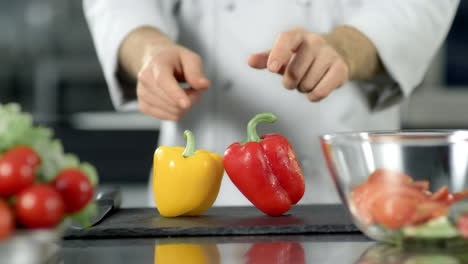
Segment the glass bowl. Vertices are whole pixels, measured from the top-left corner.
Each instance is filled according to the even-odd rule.
[[[40,229],[23,229],[19,228],[15,230],[11,236],[0,242],[0,264],[11,264],[26,263],[30,264],[57,263],[63,263],[61,251],[62,240],[66,232],[70,227],[70,220],[65,220],[54,228]]]
[[[468,252],[465,250],[449,250],[419,249],[412,248],[410,249],[404,249],[390,246],[387,244],[379,243],[373,245],[365,251],[355,263],[356,264],[394,264],[398,263],[407,264],[432,264],[436,263],[445,264],[459,264],[466,263]]]
[[[327,134],[320,137],[321,146],[330,173],[339,194],[358,228],[372,239],[397,244],[413,244],[418,241],[425,245],[442,245],[446,242],[446,246],[466,245],[468,222],[467,182],[468,168],[468,131],[456,130],[433,130],[431,131],[402,131],[358,132]]]

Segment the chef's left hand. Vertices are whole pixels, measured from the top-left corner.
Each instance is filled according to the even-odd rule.
[[[251,55],[248,60],[248,64],[253,68],[262,69],[268,68],[268,70],[274,73],[280,73],[283,77],[282,82],[285,88],[292,90],[296,89],[301,92],[306,93],[309,100],[315,102],[319,101],[326,97],[333,91],[344,84],[349,80],[349,66],[342,55],[328,42],[325,36],[309,32],[301,28],[294,28],[279,34],[271,50]]]

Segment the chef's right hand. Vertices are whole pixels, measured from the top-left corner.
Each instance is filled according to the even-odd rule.
[[[139,110],[144,113],[155,117],[162,120],[180,120],[188,110],[200,99],[202,92],[210,86],[210,82],[205,76],[200,56],[184,47],[175,43],[163,33],[152,27],[140,27],[131,32],[124,40],[121,45],[119,51],[119,61],[120,69],[131,77],[137,80],[137,88],[136,92],[138,101]],[[184,89],[180,87],[179,82],[185,82],[189,84],[190,88]]]
[[[210,87],[210,82],[205,76],[200,56],[188,49],[174,43],[166,43],[153,47],[144,57],[143,64],[137,75],[137,94],[139,110],[144,113],[155,117],[162,120],[180,120],[191,107],[200,100],[203,91]],[[184,89],[180,87],[179,82],[187,82],[191,88]]]

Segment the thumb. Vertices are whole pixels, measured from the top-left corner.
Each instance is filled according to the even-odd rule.
[[[264,69],[267,67],[267,63],[270,52],[270,50],[259,53],[256,53],[249,56],[248,61],[248,65],[253,68],[260,69]]]
[[[200,56],[188,50],[186,50],[181,53],[181,61],[184,77],[187,82],[193,89],[198,90],[203,90],[209,88],[211,84],[210,83],[203,71],[203,67],[202,62]]]

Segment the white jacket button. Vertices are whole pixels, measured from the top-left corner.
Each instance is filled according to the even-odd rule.
[[[228,12],[233,12],[235,9],[235,4],[233,2],[229,2],[226,6],[227,7],[225,7]]]
[[[228,91],[230,91],[232,89],[233,83],[232,81],[228,80],[224,82],[223,86],[223,90]]]
[[[296,0],[297,4],[305,6],[309,6],[311,1],[309,0]]]

